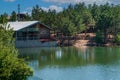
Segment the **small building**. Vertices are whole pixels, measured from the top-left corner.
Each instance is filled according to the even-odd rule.
[[[14,31],[15,31],[14,36],[16,39],[15,44],[17,48],[24,47],[45,47],[56,46],[56,42],[53,38],[52,40],[50,36],[50,30],[52,29],[47,26],[43,24],[38,21],[20,21],[18,22],[8,22],[8,26],[9,24],[11,28],[12,27]]]

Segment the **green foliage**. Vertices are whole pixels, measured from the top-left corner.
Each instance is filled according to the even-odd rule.
[[[33,13],[35,12],[37,15],[38,13],[42,15],[44,14],[44,16],[39,17],[39,21],[40,19],[41,21],[49,26],[55,30],[64,34],[65,36],[66,34],[73,35],[75,33],[79,33],[84,31],[87,32],[87,30],[94,27],[94,29],[92,30],[96,29],[94,30],[97,30],[92,32],[96,32],[98,30],[103,33],[103,37],[102,38],[104,42],[105,43],[106,43],[108,39],[107,38],[108,34],[111,33],[115,36],[116,36],[120,29],[120,6],[115,6],[114,4],[114,6],[107,3],[103,5],[99,5],[95,4],[86,6],[84,3],[81,3],[73,5],[70,4],[67,8],[60,12],[59,11],[57,14],[55,10],[51,11],[53,10],[46,11],[40,10],[42,9],[38,7],[40,6],[33,7]],[[36,13],[35,11],[36,9]]]
[[[73,35],[74,33],[81,32],[84,30],[85,30],[86,26],[92,23],[93,18],[92,17],[91,13],[87,8],[84,3],[78,3],[80,4],[76,4],[75,6],[70,4],[67,9],[65,9],[61,12],[56,12],[55,10],[51,10],[45,11],[37,5],[34,8],[33,6],[32,13],[32,19],[35,20],[39,20],[52,28],[56,31],[63,33],[64,35],[69,34],[69,35]]]
[[[15,11],[14,10],[11,14],[10,21],[16,21],[17,17],[17,15]]]
[[[30,21],[31,20],[31,16],[27,13],[26,14],[25,21]]]
[[[9,16],[5,13],[1,15],[0,16],[0,23],[6,23],[8,21],[7,17]]]
[[[96,33],[95,42],[98,43],[103,43],[103,38],[102,33],[98,30]]]
[[[33,20],[43,21],[43,18],[45,14],[43,9],[38,6],[40,5],[35,5],[37,6],[33,7],[32,12],[32,17],[31,15],[32,19]]]
[[[116,35],[115,40],[116,43],[120,43],[120,33]]]
[[[39,5],[37,5],[33,7],[31,16],[27,14],[27,18],[24,20],[37,20],[49,26],[56,32],[60,32],[64,34],[65,36],[66,34],[73,35],[75,33],[88,32],[86,31],[96,32],[96,34],[98,30],[103,33],[103,37],[104,43],[106,43],[108,39],[107,38],[108,34],[112,34],[115,37],[118,33],[120,30],[120,7],[119,5],[115,5],[111,4],[111,5],[107,3],[102,5],[99,5],[95,4],[86,6],[85,3],[77,3],[79,4],[71,5],[73,4],[68,5],[68,7],[63,9],[63,11],[59,12],[58,12],[55,10],[50,10],[46,11],[42,9]],[[7,18],[6,19],[7,15],[6,14],[2,14],[0,18],[0,22],[6,22]],[[11,15],[13,15],[12,13]],[[94,31],[91,31],[92,30]]]
[[[15,49],[14,45],[13,32],[14,34],[13,30],[8,26],[7,28],[7,25],[4,25],[0,27],[0,80],[27,80],[28,75],[29,76],[32,76],[33,72],[31,68],[27,66],[27,65],[24,60],[25,59],[19,59],[18,56],[18,52],[16,48]]]
[[[110,7],[107,3],[106,5],[101,5],[99,9],[101,13],[100,12],[99,17],[96,23],[97,28],[96,26],[96,28],[100,30],[103,34],[104,36],[103,35],[104,43],[107,43],[107,36],[110,29],[112,25],[112,19],[111,14]]]
[[[82,31],[86,30],[86,28],[85,24],[80,24],[80,29],[79,27],[80,31]]]
[[[69,27],[68,28],[70,35],[75,35],[76,32],[77,34],[76,30],[77,32],[76,27],[73,26],[76,26],[72,23],[69,23]]]

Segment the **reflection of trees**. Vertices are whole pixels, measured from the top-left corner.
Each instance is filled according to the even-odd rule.
[[[95,59],[96,63],[105,64],[111,63],[116,61],[120,59],[120,55],[119,52],[120,54],[120,49],[117,47],[111,47],[107,48],[103,47],[99,48],[101,47],[96,47],[95,50],[94,54],[95,52]]]
[[[55,52],[46,51],[47,52],[45,52],[40,55],[46,57],[46,60],[44,60],[40,58],[39,57],[39,62],[43,65],[41,66],[47,65],[52,66],[56,65],[61,66],[75,66],[80,65],[84,62],[80,62],[82,61],[82,58],[79,56],[78,56],[77,52],[78,54],[77,50],[76,50],[73,48],[65,47],[67,48],[60,48],[62,49],[58,48],[57,48]],[[56,54],[57,51],[61,51],[60,50],[62,51],[59,53],[61,57],[59,59],[58,56],[55,56],[59,54],[57,52]]]
[[[83,66],[89,64],[103,64],[112,63],[110,62],[115,61],[119,59],[120,57],[120,55],[118,54],[120,51],[118,48],[113,48],[97,47],[93,47],[79,48],[79,49],[72,47],[63,47],[65,48],[61,47],[63,48],[42,48],[38,49],[38,52],[36,53],[27,53],[23,55],[24,57],[29,56],[29,58],[30,56],[29,61],[37,60],[38,61],[38,65],[39,67],[50,66],[58,66],[62,67],[71,66]]]

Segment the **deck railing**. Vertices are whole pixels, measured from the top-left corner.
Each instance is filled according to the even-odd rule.
[[[17,37],[16,40],[39,40],[39,37]]]
[[[16,40],[35,40],[46,39],[50,39],[50,37],[41,38],[39,37],[17,37]]]

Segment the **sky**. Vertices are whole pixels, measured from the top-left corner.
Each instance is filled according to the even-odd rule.
[[[91,4],[95,3],[99,5],[100,4],[104,4],[108,2],[109,3],[117,5],[120,4],[120,0],[0,0],[0,14],[6,13],[10,15],[12,11],[14,11],[18,12],[18,7],[17,7],[19,3],[20,5],[20,9],[21,7],[20,12],[23,13],[27,13],[25,12],[30,13],[31,13],[31,11],[33,7],[33,6],[38,5],[44,10],[47,11],[49,9],[53,10],[54,9],[58,12],[62,11],[64,7],[65,8],[70,4],[76,4],[80,2],[85,2],[85,4]]]

